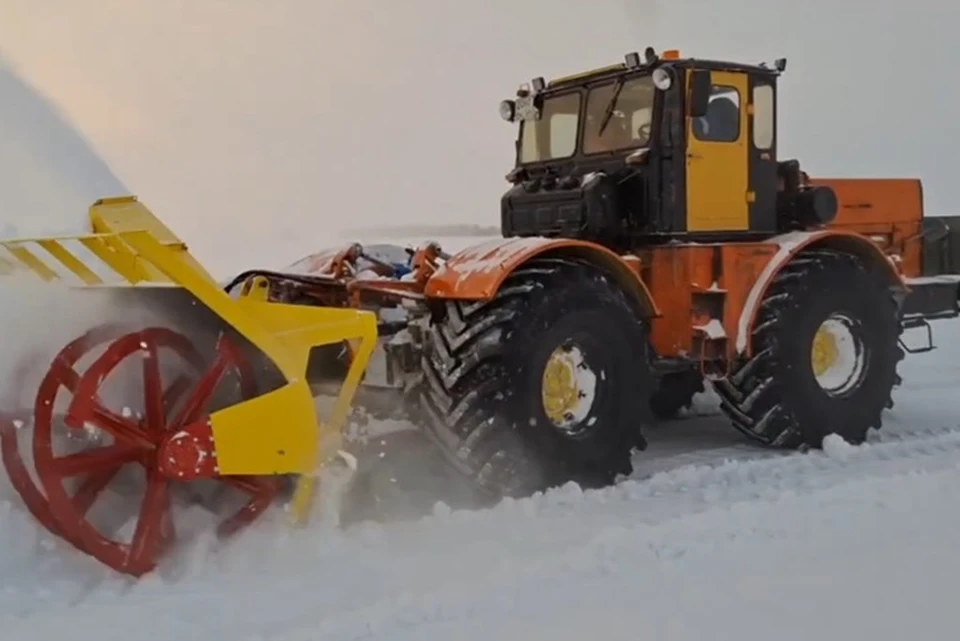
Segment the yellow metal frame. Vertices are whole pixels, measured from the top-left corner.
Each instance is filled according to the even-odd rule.
[[[294,499],[293,518],[298,523],[307,519],[315,487],[317,471],[341,448],[340,433],[377,340],[377,321],[374,313],[355,309],[308,307],[267,302],[262,283],[255,283],[238,299],[231,298],[189,252],[186,245],[133,196],[97,200],[88,211],[94,232],[86,235],[0,241],[0,245],[7,250],[8,258],[0,258],[0,273],[7,275],[31,274],[45,282],[62,281],[60,273],[31,250],[33,244],[79,279],[81,286],[111,285],[66,245],[75,241],[103,262],[121,280],[115,286],[158,284],[184,288],[259,349],[277,366],[287,383],[270,392],[215,412],[210,418],[221,475],[300,474]],[[312,347],[352,341],[352,361],[330,416],[320,422],[305,372]]]

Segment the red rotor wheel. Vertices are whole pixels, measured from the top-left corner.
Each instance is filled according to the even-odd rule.
[[[7,413],[0,421],[0,456],[10,479],[11,484],[21,497],[30,513],[51,533],[66,540],[81,550],[85,551],[79,540],[65,534],[50,508],[47,498],[32,478],[20,451],[20,436],[25,433],[20,428],[33,420],[32,411],[25,410]],[[121,326],[108,324],[93,329],[69,343],[58,352],[40,383],[37,394],[36,403],[48,408],[51,414],[61,391],[73,394],[80,377],[75,368],[81,358],[94,349],[122,335],[124,330]],[[89,510],[89,493],[100,480],[93,476],[85,478],[74,498],[80,510]],[[18,373],[18,377],[22,382],[27,373],[28,365],[26,361]]]
[[[186,336],[165,328],[153,327],[121,336],[80,376],[66,420],[75,429],[91,423],[113,439],[113,445],[96,447],[68,455],[54,455],[51,436],[52,415],[49,407],[37,399],[34,456],[37,471],[47,496],[51,513],[66,536],[79,541],[82,549],[118,572],[138,576],[151,572],[174,538],[171,498],[172,485],[182,483],[161,474],[158,458],[159,447],[168,434],[203,418],[208,404],[227,374],[233,371],[239,378],[239,395],[246,399],[256,394],[256,385],[249,367],[229,341],[219,339],[212,364],[207,365]],[[146,485],[136,516],[136,526],[129,544],[102,533],[87,519],[88,505],[68,493],[64,483],[83,474],[89,480],[82,485],[91,503],[111,484],[120,469],[133,462],[145,469]],[[110,409],[99,397],[104,383],[121,364],[140,354],[144,415],[139,421]],[[247,493],[250,499],[236,512],[219,523],[218,533],[228,535],[251,523],[271,504],[280,487],[275,477],[236,477],[218,476],[213,479]],[[172,350],[193,370],[193,377],[182,373],[165,386],[160,365],[161,348]],[[175,404],[164,399],[184,400],[177,412],[170,414]]]

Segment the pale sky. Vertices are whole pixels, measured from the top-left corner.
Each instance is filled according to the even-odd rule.
[[[198,257],[218,272],[285,263],[338,240],[336,230],[407,222],[498,223],[500,197],[511,162],[514,131],[497,117],[497,103],[534,75],[553,76],[620,61],[625,51],[674,48],[693,56],[762,61],[787,56],[789,69],[781,81],[780,156],[797,157],[812,175],[922,177],[928,214],[951,214],[955,162],[952,152],[958,141],[952,62],[960,57],[960,42],[951,33],[960,12],[951,2],[920,0],[901,5],[848,1],[723,0],[645,2],[641,0],[405,0],[274,0],[4,0],[0,13],[0,53],[17,75],[45,95],[93,148],[85,167],[75,170],[99,190],[118,185],[137,194],[192,246]],[[26,166],[13,167],[32,126],[21,100],[12,100],[9,68],[0,83],[0,157],[6,178],[0,178],[0,229],[15,207],[18,227],[32,232],[44,209],[56,209],[60,202],[22,194],[28,184],[35,192],[52,181],[24,173],[44,171],[43,153],[64,177],[72,172],[48,141]],[[81,218],[87,193],[71,208]]]

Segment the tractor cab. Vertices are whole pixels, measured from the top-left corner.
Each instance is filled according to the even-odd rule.
[[[684,58],[672,50],[659,55],[649,47],[642,59],[638,53],[627,54],[623,63],[545,82],[541,77],[521,86],[514,98],[500,102],[500,117],[518,125],[515,166],[506,178],[513,186],[504,194],[501,205],[501,223],[503,235],[583,238],[628,251],[641,242],[660,242],[672,239],[722,239],[745,235],[763,237],[788,229],[823,224],[836,215],[836,203],[827,189],[806,195],[800,212],[794,197],[783,199],[784,185],[802,186],[798,166],[776,161],[776,81],[787,65],[783,58],[770,66]]]

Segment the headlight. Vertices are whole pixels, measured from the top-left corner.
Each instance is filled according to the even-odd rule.
[[[672,84],[672,74],[668,67],[657,67],[652,74],[652,79],[656,88],[662,91],[668,90]]]
[[[500,102],[499,109],[500,117],[509,122],[513,120],[516,112],[516,106],[514,101],[510,100],[504,100]]]

